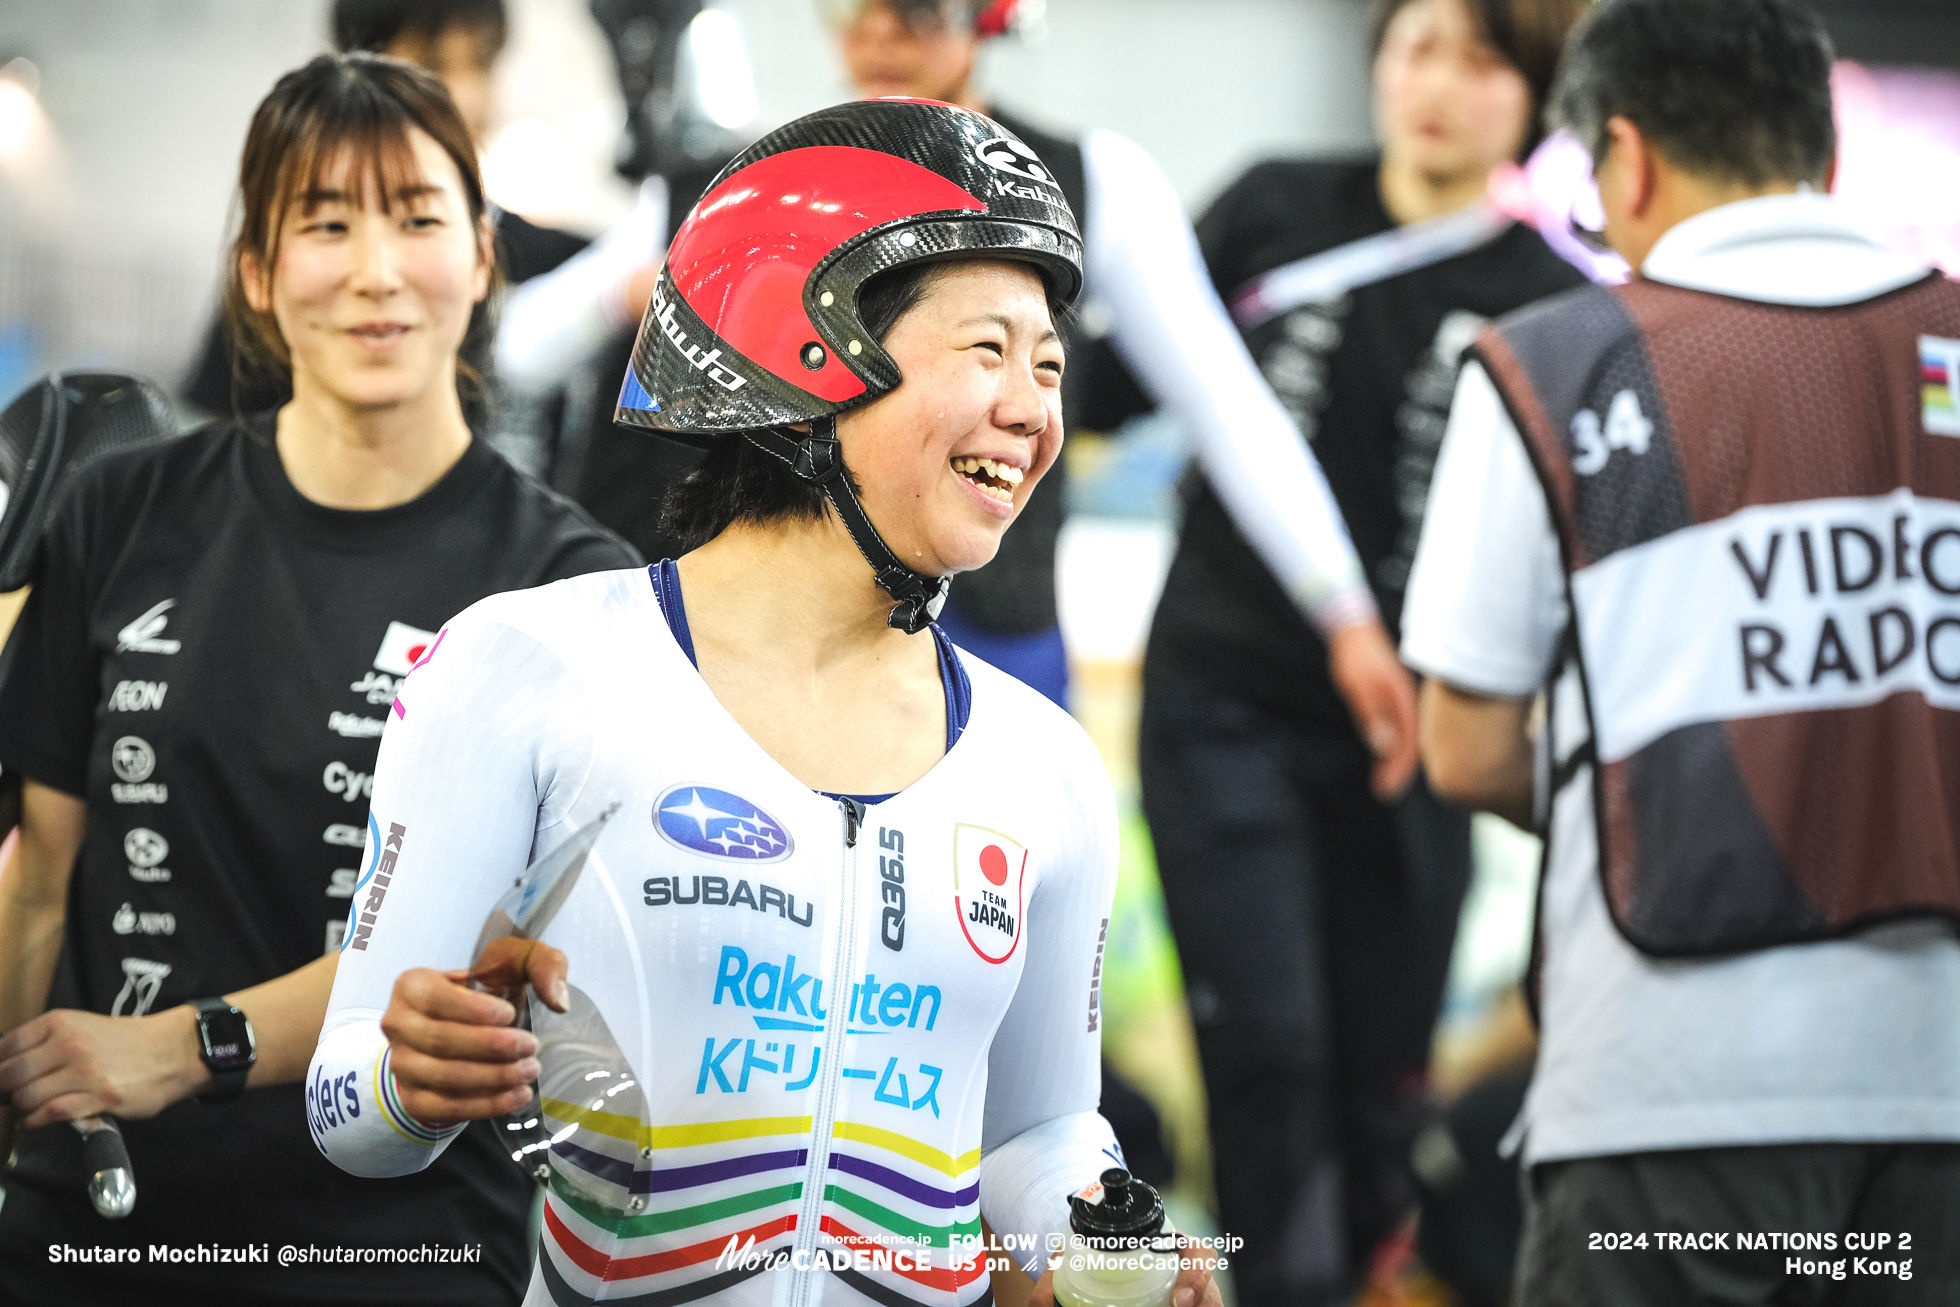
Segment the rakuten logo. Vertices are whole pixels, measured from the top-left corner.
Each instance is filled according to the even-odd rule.
[[[821,1021],[828,1016],[821,999],[823,981],[809,973],[797,974],[795,955],[788,955],[782,965],[760,960],[752,965],[745,949],[730,945],[721,949],[712,1002],[719,1007],[725,1001],[761,1012],[794,1013]],[[852,985],[849,1020],[870,1027],[919,1027],[922,1015],[926,1031],[934,1029],[941,1004],[941,990],[932,984],[880,983],[872,973]],[[765,1029],[796,1028],[818,1029],[757,1017],[758,1025]],[[809,985],[807,1004],[803,990]]]

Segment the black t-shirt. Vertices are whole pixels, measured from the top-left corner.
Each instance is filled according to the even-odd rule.
[[[1313,445],[1390,630],[1395,632],[1462,352],[1486,321],[1584,280],[1528,227],[1516,223],[1487,244],[1437,263],[1364,286],[1330,303],[1300,307],[1249,332],[1246,343],[1269,383]],[[1196,681],[1247,698],[1296,722],[1352,728],[1327,673],[1325,645],[1250,547],[1209,485],[1195,469],[1186,479],[1184,527],[1152,628],[1147,657],[1152,680]],[[1215,286],[1227,297],[1264,271],[1394,227],[1378,193],[1378,159],[1277,162],[1257,165],[1223,194],[1196,226]]]
[[[87,830],[70,886],[63,946],[49,1005],[132,1016],[242,989],[291,971],[339,946],[367,832],[369,791],[381,732],[399,680],[445,620],[483,596],[595,570],[638,566],[638,556],[573,505],[523,477],[479,441],[416,501],[373,512],[330,510],[298,494],[271,444],[269,415],[248,430],[229,423],[107,457],[79,476],[48,528],[32,593],[0,663],[0,763],[87,801]],[[0,1286],[32,1301],[143,1300],[165,1282],[199,1282],[217,1293],[206,1301],[517,1301],[528,1263],[523,1234],[531,1188],[487,1126],[472,1127],[424,1174],[393,1181],[358,1180],[333,1168],[312,1145],[297,1084],[250,1091],[226,1105],[179,1104],[151,1120],[124,1123],[140,1196],[130,1218],[105,1223],[85,1205],[76,1133],[61,1126],[25,1134],[0,1216]],[[482,1261],[466,1265],[50,1267],[47,1245],[290,1244],[366,1246],[482,1245]]]

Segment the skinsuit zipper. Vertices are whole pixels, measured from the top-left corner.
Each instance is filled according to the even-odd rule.
[[[829,1157],[838,1098],[842,1045],[845,1040],[849,1010],[849,972],[855,945],[856,846],[865,808],[849,797],[839,799],[844,824],[840,894],[836,907],[840,926],[828,989],[831,999],[826,1015],[816,1107],[793,1252],[790,1307],[807,1307],[817,1299],[816,1269],[812,1266],[821,1224]]]

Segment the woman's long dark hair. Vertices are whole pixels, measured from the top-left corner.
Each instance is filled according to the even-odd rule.
[[[234,346],[235,371],[250,370],[290,385],[291,353],[272,315],[254,309],[245,295],[244,262],[249,254],[268,281],[276,264],[284,221],[294,205],[311,207],[310,195],[321,189],[327,170],[351,159],[350,180],[364,205],[368,186],[376,187],[384,213],[400,187],[418,177],[409,130],[422,130],[452,159],[461,179],[473,232],[487,209],[472,139],[442,83],[430,72],[403,61],[366,53],[321,55],[280,79],[254,113],[239,166],[239,227],[229,253],[223,299],[224,313]],[[466,358],[482,356],[491,329],[486,298],[474,309],[458,362],[458,385],[466,401],[476,401],[484,380]]]

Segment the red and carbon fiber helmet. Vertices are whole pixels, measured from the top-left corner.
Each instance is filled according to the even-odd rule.
[[[730,162],[678,229],[643,321],[615,420],[704,445],[720,434],[814,422],[873,400],[900,384],[898,366],[862,324],[856,298],[866,279],[904,264],[971,257],[1021,259],[1037,266],[1059,297],[1072,300],[1081,286],[1082,243],[1074,217],[1056,181],[1030,148],[996,122],[972,110],[934,101],[895,98],[847,103],[806,116],[762,138]]]

